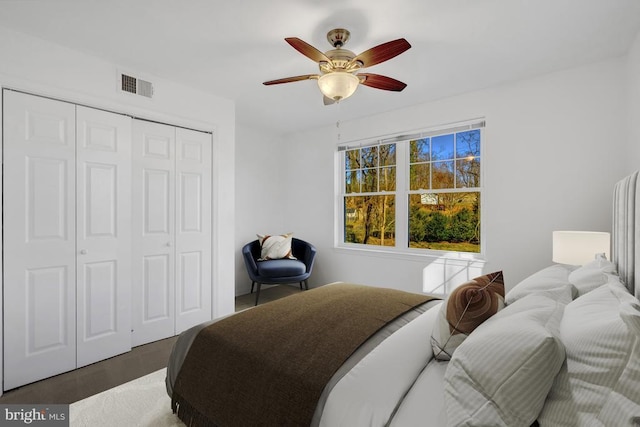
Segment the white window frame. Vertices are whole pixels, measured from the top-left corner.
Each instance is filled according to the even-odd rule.
[[[465,121],[382,137],[351,141],[338,144],[335,156],[335,226],[334,245],[337,249],[349,251],[359,251],[366,253],[395,255],[403,258],[424,257],[431,257],[476,260],[483,260],[485,256],[486,236],[485,202],[482,196],[485,181],[484,177],[486,168],[484,157],[486,143],[484,128],[486,124],[484,117]],[[396,225],[395,246],[383,246],[367,244],[345,242],[344,199],[347,195],[345,191],[345,181],[346,169],[344,152],[351,149],[387,144],[396,142],[396,191],[386,193],[395,195],[395,216]],[[425,192],[437,193],[479,192],[481,196],[480,213],[480,252],[463,252],[413,248],[409,247],[408,198],[410,194],[416,194]],[[467,190],[462,188],[440,189],[410,190],[409,157],[409,141],[429,137],[477,129],[481,131],[480,156],[481,161],[480,170],[480,187]],[[376,193],[349,193],[349,195],[363,196],[373,194],[380,195],[384,192]]]

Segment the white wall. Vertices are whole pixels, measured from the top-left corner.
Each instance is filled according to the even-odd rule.
[[[628,112],[627,116],[628,120],[628,152],[629,172],[640,169],[640,32],[629,50],[627,67],[628,87]]]
[[[282,185],[286,169],[290,167],[287,163],[287,157],[283,155],[282,138],[262,130],[252,129],[245,126],[238,126],[236,130],[237,137],[235,170],[236,190],[237,195],[235,208],[236,216],[235,272],[236,276],[235,291],[237,295],[249,293],[251,285],[241,254],[241,248],[247,243],[256,239],[256,234],[281,234],[289,232],[285,224],[281,204],[283,198]]]
[[[626,58],[620,58],[522,81],[341,124],[341,141],[354,140],[444,124],[484,116],[487,122],[482,163],[484,168],[483,213],[486,264],[483,271],[504,270],[507,287],[511,287],[527,275],[551,263],[551,234],[553,230],[565,229],[610,231],[612,186],[625,174],[620,167],[626,152]],[[313,286],[340,280],[421,292],[424,273],[432,281],[449,280],[452,272],[461,272],[453,281],[459,281],[482,270],[482,264],[477,264],[469,271],[450,265],[460,261],[422,257],[384,256],[334,249],[334,167],[337,138],[335,126],[331,126],[287,136],[285,153],[289,156],[287,175],[283,177],[281,194],[285,199],[286,223],[291,230],[314,243],[318,249],[318,262],[309,283]],[[341,108],[348,109],[348,99]]]
[[[234,311],[234,253],[227,248],[234,247],[234,203],[235,107],[232,101],[213,96],[154,76],[145,75],[145,70],[124,70],[142,75],[153,82],[155,93],[153,99],[120,93],[116,88],[118,65],[49,42],[0,27],[0,86],[16,89],[96,107],[134,115],[144,118],[214,132],[214,168],[213,172],[214,198],[213,251],[214,255],[213,276],[214,287],[213,314],[217,317]]]

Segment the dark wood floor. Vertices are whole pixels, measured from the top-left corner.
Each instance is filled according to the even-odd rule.
[[[30,384],[5,392],[0,398],[0,404],[65,404],[72,403],[108,389],[143,376],[165,367],[167,363],[169,355],[177,337],[173,337],[133,348],[130,352],[66,373]],[[294,293],[300,292],[299,288],[291,286],[273,286],[261,290],[260,303],[275,300]],[[237,312],[253,306],[255,302],[255,293],[236,297],[235,308]]]

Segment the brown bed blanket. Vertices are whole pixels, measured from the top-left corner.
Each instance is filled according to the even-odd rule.
[[[340,366],[362,343],[391,320],[434,297],[389,289],[347,284],[336,284],[322,287],[253,308],[221,320],[203,329],[194,340],[175,382],[172,399],[172,408],[188,426],[309,426],[316,406],[325,385]]]

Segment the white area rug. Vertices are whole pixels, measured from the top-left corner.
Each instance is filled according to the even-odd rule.
[[[185,425],[172,413],[170,399],[166,392],[164,380],[166,375],[166,369],[162,369],[153,373],[74,403],[70,405],[70,426],[105,427],[121,426],[126,427],[142,426],[165,427],[176,427]]]

